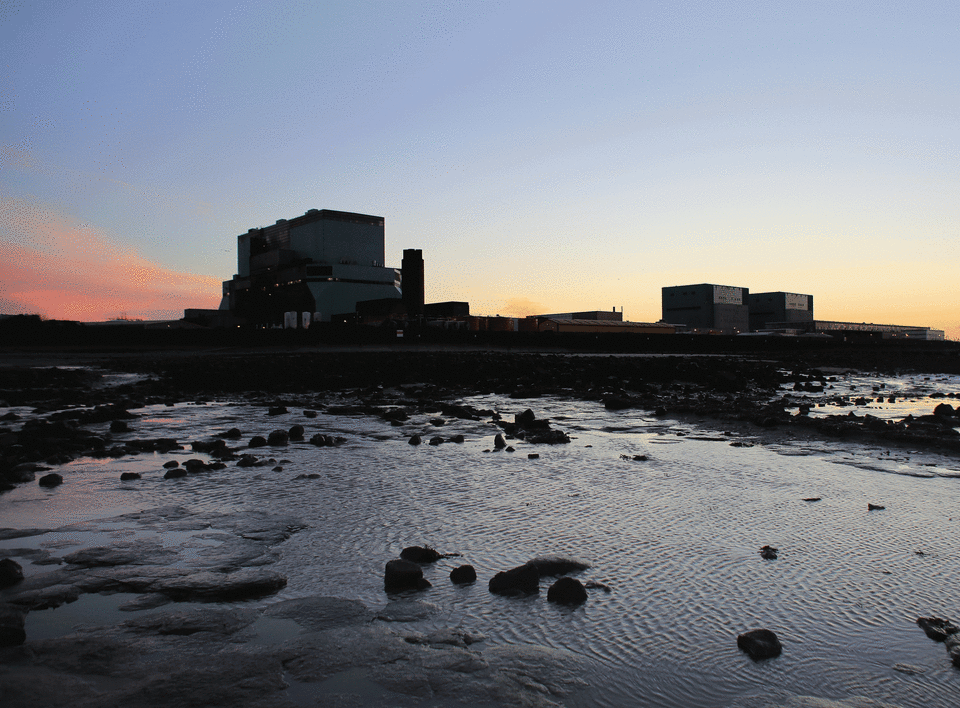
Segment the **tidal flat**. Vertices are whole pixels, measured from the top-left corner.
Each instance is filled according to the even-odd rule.
[[[575,357],[479,353],[391,363],[389,355],[356,356],[353,365],[322,357],[131,359],[40,369],[4,391],[4,459],[41,444],[40,429],[61,435],[0,498],[0,555],[19,564],[25,577],[0,592],[2,606],[21,617],[25,642],[0,649],[0,688],[5,706],[449,706],[462,704],[544,706],[954,706],[960,691],[960,668],[915,623],[920,616],[960,620],[960,457],[953,446],[954,415],[923,418],[958,402],[960,377],[950,372],[880,370],[692,357]],[[546,601],[553,577],[542,577],[538,593],[508,598],[489,593],[489,578],[544,554],[574,558],[590,567],[571,574],[588,586],[587,602],[571,608]],[[422,567],[429,589],[385,593],[384,565],[414,544],[435,548],[448,556]],[[777,658],[755,661],[737,647],[737,635],[759,627],[775,631],[784,648]],[[456,586],[448,573],[463,563],[475,566],[477,582]],[[55,487],[37,483],[50,472],[63,478]],[[545,429],[558,433],[550,443],[534,441]]]

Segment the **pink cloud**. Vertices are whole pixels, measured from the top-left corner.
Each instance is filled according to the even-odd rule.
[[[105,320],[122,315],[146,319],[176,319],[182,317],[184,308],[216,308],[221,294],[221,281],[213,277],[173,271],[148,261],[131,248],[122,246],[91,228],[72,224],[68,220],[27,202],[0,197],[0,307],[6,312],[28,312],[42,314],[50,318],[89,321]]]

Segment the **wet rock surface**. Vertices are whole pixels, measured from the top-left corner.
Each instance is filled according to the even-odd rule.
[[[737,637],[737,646],[755,661],[774,658],[782,654],[782,646],[776,634],[770,630],[764,629],[758,629],[745,632]]]

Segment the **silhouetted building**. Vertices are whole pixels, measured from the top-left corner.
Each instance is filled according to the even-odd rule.
[[[596,320],[619,321],[623,321],[623,316],[622,309],[619,313],[614,307],[611,311],[589,311],[565,313],[548,314],[534,315],[538,319],[569,320],[573,319],[582,320]]]
[[[273,226],[251,229],[238,237],[238,272],[232,280],[224,282],[223,300],[220,307],[249,323],[267,325],[283,323],[286,312],[311,313],[311,321],[329,321],[333,314],[355,312],[358,301],[382,299],[398,299],[402,298],[400,270],[384,267],[384,217],[337,211],[311,209],[302,216],[288,220],[280,219]]]
[[[403,286],[403,298],[409,318],[415,318],[424,314],[425,292],[424,269],[424,263],[421,249],[404,249],[401,263]]]
[[[689,330],[727,334],[738,334],[749,330],[749,307],[748,303],[749,289],[740,287],[709,284],[698,284],[694,285],[662,287],[662,320],[666,323],[685,326]]]
[[[448,302],[428,303],[423,306],[424,315],[428,318],[448,318],[467,317],[470,315],[468,302],[456,301],[446,301]]]
[[[548,318],[544,319],[536,318],[538,322],[538,331],[543,332],[606,334],[674,334],[676,328],[672,325],[661,322],[657,323],[648,323],[634,322],[603,318]]]
[[[836,338],[847,340],[870,339],[905,339],[935,341],[942,341],[946,338],[944,331],[925,327],[867,323],[859,323],[818,320],[812,320],[801,322],[768,323],[768,329],[790,330],[800,333],[812,333],[827,334]]]
[[[778,292],[767,292],[765,293],[751,293],[748,297],[750,330],[755,331],[766,329],[773,323],[787,323],[810,322],[814,319],[813,312],[813,295]]]

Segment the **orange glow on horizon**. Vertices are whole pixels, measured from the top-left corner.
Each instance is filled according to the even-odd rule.
[[[213,308],[218,307],[221,293],[221,281],[212,277],[173,271],[146,260],[132,249],[123,247],[89,228],[72,226],[64,220],[31,210],[20,224],[21,243],[0,242],[0,311],[9,314],[40,314],[48,318],[84,321],[101,321],[124,316],[143,319],[180,319],[185,308]]]

